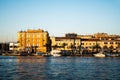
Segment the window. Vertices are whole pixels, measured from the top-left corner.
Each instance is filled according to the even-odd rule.
[[[110,42],[110,44],[113,44],[113,42]]]
[[[84,43],[81,43],[81,45],[84,45]]]
[[[106,42],[104,42],[104,44],[109,44]]]

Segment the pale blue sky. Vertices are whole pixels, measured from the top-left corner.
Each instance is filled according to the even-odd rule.
[[[39,28],[49,32],[50,36],[64,36],[64,34],[70,32],[74,32],[80,34],[93,34],[99,32],[105,32],[111,34],[120,34],[120,0],[0,0],[0,41],[4,42],[5,41],[17,41],[17,32],[21,30],[32,29],[39,29]]]

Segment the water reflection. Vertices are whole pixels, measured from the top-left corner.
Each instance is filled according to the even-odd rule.
[[[46,62],[46,58],[41,56],[18,56],[17,58],[17,62],[22,62],[22,63],[26,62],[31,63],[37,63],[35,62],[45,63]]]
[[[42,57],[36,56],[38,57],[33,56],[29,56],[7,57],[1,57],[0,55],[0,80],[119,80],[120,76],[120,67],[119,69],[120,63],[120,58],[92,58],[74,57]]]

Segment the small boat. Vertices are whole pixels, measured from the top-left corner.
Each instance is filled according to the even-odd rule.
[[[62,50],[61,53],[62,56],[70,56],[71,54],[71,52],[66,50]]]
[[[33,54],[29,51],[20,51],[20,56],[32,56]]]
[[[96,57],[105,57],[105,54],[101,52],[100,52],[96,54],[92,54]]]
[[[34,55],[38,56],[42,56],[46,53],[42,52],[36,52],[36,54]]]
[[[53,50],[49,53],[53,56],[61,56],[61,51],[59,50]]]
[[[37,52],[33,55],[38,56],[42,56],[47,57],[51,56],[51,54],[47,52]]]
[[[118,53],[106,53],[106,56],[109,57],[116,57],[120,56],[120,54]]]

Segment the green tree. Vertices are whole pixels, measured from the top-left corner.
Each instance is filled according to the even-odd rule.
[[[72,44],[71,43],[70,47],[73,55],[74,51],[75,46]]]
[[[65,51],[65,46],[69,44],[66,43],[63,43],[62,45]]]
[[[110,52],[113,52],[113,48],[114,49],[112,45],[109,47]]]
[[[52,45],[53,49],[57,49],[58,47],[58,45],[56,43],[53,47]]]
[[[95,48],[95,52],[97,52],[101,49],[100,45],[96,44],[97,45],[93,46],[93,51]]]

